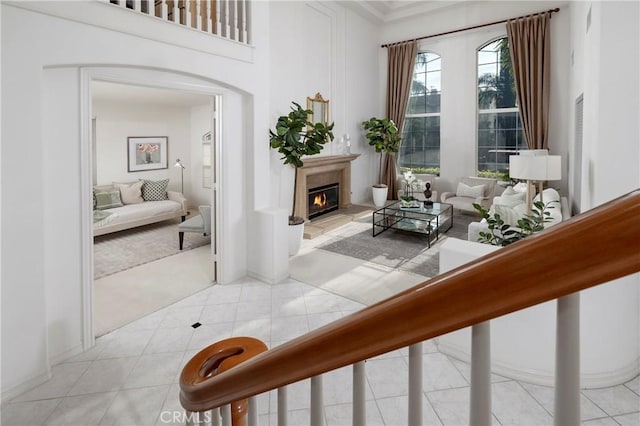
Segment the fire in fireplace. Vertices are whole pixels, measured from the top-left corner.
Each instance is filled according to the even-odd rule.
[[[325,185],[318,187],[312,188],[308,190],[308,215],[309,219],[314,218],[338,209],[339,207],[339,183],[333,183],[331,184]]]

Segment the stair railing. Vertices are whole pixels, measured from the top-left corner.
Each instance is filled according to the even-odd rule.
[[[421,374],[414,369],[420,368],[421,342],[457,330],[548,301],[566,297],[575,293],[640,271],[639,242],[640,238],[640,189],[628,194],[488,255],[435,277],[392,297],[258,355],[222,373],[199,380],[193,379],[201,375],[202,361],[190,363],[182,370],[180,400],[184,408],[190,412],[204,412],[278,388],[278,425],[286,425],[286,385],[311,377],[311,425],[322,425],[322,374],[349,365],[353,365],[353,425],[365,425],[364,392],[364,360],[408,346],[410,367],[409,424],[420,425],[422,416],[420,412]],[[255,424],[256,413],[249,416],[249,424]],[[223,424],[231,424],[229,416],[222,416]],[[555,414],[556,421],[564,416]]]

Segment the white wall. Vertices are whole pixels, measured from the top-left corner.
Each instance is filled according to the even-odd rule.
[[[458,179],[463,176],[476,176],[476,145],[477,103],[476,99],[477,81],[477,49],[489,41],[506,36],[505,23],[487,27],[419,41],[419,49],[433,51],[442,57],[441,151],[440,158],[441,174],[436,186],[439,193],[455,190]],[[379,32],[379,43],[399,41],[486,23],[550,9],[566,2],[481,2],[447,7],[426,16],[403,20],[386,25]],[[552,15],[551,26],[552,50],[549,144],[551,153],[562,155],[565,162],[567,146],[566,76],[568,72],[568,38],[569,12],[563,7],[560,12]],[[381,71],[380,90],[386,90],[386,49],[381,56]],[[566,171],[561,182],[553,182],[553,186],[566,193],[567,188]]]
[[[640,19],[640,5],[636,2],[576,2],[571,5],[571,54],[573,58],[568,106],[570,121],[569,154],[574,154],[574,102],[579,95],[584,94],[583,158],[570,161],[577,167],[582,167],[581,211],[585,211],[640,187],[640,131],[638,119],[640,115],[639,97],[640,89],[640,36],[638,26]],[[640,275],[636,274],[584,292],[582,296],[581,334],[583,351],[582,370],[584,375],[597,383],[634,376],[640,371]]]
[[[123,104],[118,102],[100,101],[93,104],[93,110],[96,121],[97,184],[102,185],[114,182],[130,182],[142,179],[158,180],[170,178],[168,190],[181,191],[181,180],[179,168],[174,168],[175,158],[181,158],[185,166],[189,165],[193,147],[191,131],[191,108],[173,107],[163,107],[148,105]],[[168,136],[168,168],[148,171],[128,172],[127,138],[134,136]],[[190,168],[185,171],[185,195],[191,207],[194,198]]]
[[[331,119],[335,124],[334,130],[335,142],[329,143],[319,155],[334,155],[341,154],[337,141],[346,133],[350,134],[352,141],[351,152],[363,154],[352,163],[352,203],[364,202],[371,199],[370,188],[377,176],[371,171],[377,160],[361,135],[361,121],[378,114],[379,93],[373,90],[378,77],[377,56],[379,48],[372,42],[376,33],[376,26],[336,3],[306,2],[271,2],[271,73],[270,84],[273,89],[270,101],[270,125],[272,129],[279,116],[289,113],[292,100],[306,107],[306,99],[320,92],[324,98],[330,100]],[[272,178],[276,184],[277,191],[273,193],[273,203],[290,212],[293,193],[293,168],[283,166],[278,154],[273,149],[270,156]]]

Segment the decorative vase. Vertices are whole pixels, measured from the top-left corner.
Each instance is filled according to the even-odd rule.
[[[387,193],[388,189],[386,185],[382,186],[372,186],[373,202],[376,208],[382,208],[386,203],[387,197]]]
[[[289,256],[293,256],[297,254],[301,247],[303,238],[304,230],[304,222],[298,224],[288,225],[288,252]]]

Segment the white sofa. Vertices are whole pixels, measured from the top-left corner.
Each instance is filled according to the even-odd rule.
[[[515,188],[509,187],[499,196],[493,198],[493,202],[489,211],[491,215],[498,213],[505,223],[513,227],[517,227],[517,221],[526,215],[526,189],[523,184],[518,184]],[[549,221],[544,223],[545,229],[571,217],[566,197],[560,197],[559,193],[553,188],[546,188],[542,194],[542,201],[548,205],[547,210],[550,214]],[[480,222],[471,222],[468,227],[468,241],[478,242],[479,238],[479,232],[489,232],[487,221],[483,218]],[[539,194],[534,197],[533,202],[541,200]]]
[[[131,203],[121,203],[121,206],[104,209],[94,209],[93,235],[97,236],[157,222],[178,218],[184,220],[187,214],[187,210],[186,199],[182,193],[173,191],[166,191],[166,195],[168,199],[155,201],[138,201]],[[113,185],[102,185],[94,187],[94,191],[116,191],[118,183]]]

